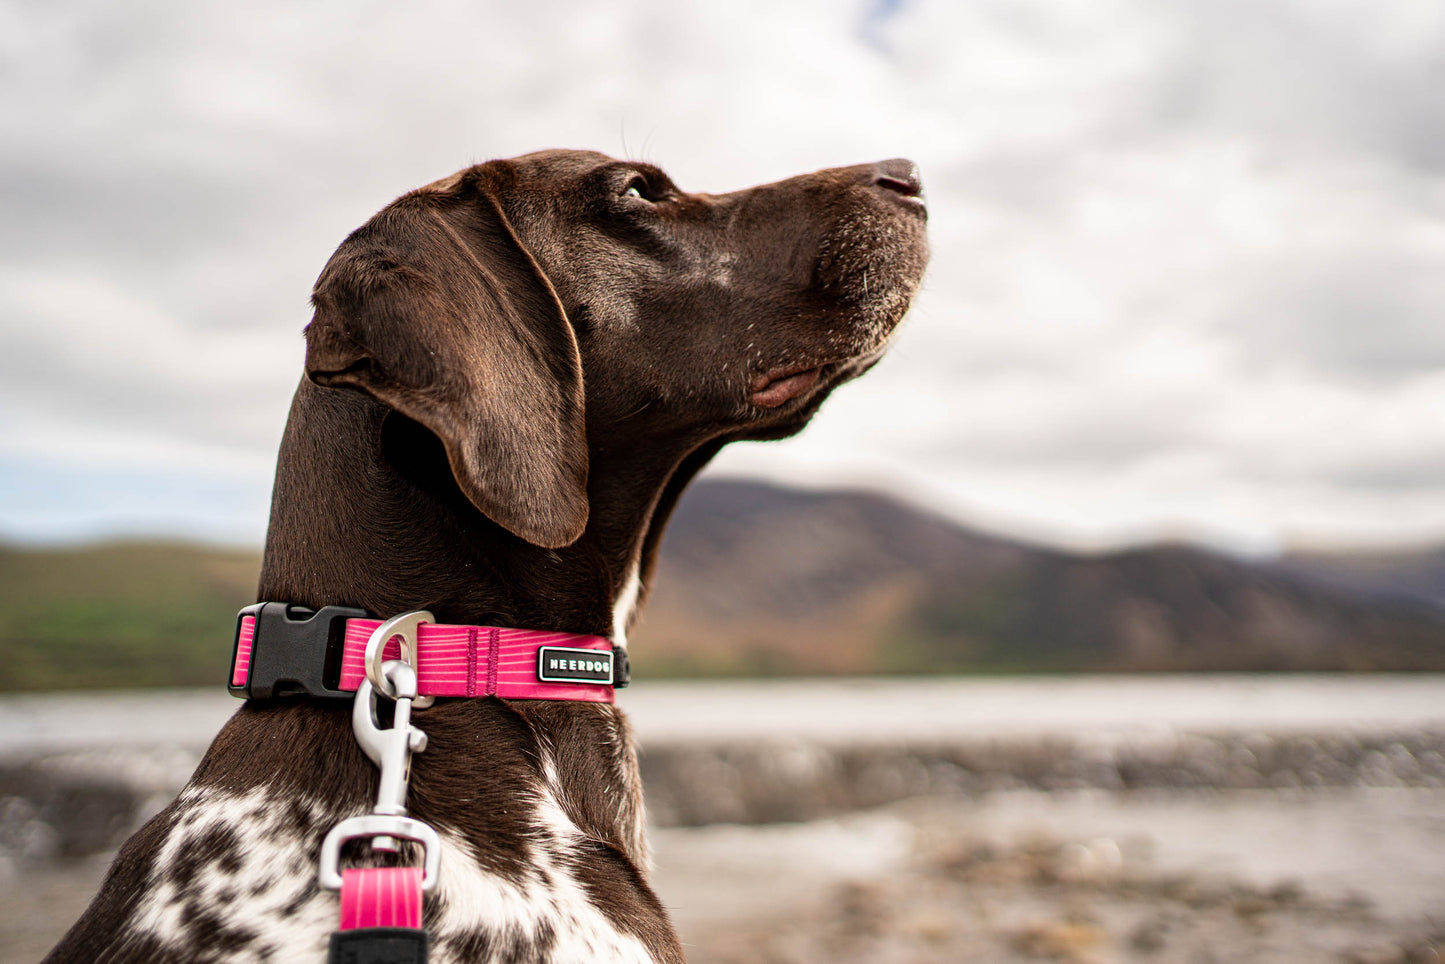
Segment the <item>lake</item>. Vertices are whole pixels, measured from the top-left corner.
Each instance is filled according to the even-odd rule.
[[[641,681],[618,694],[643,745],[676,741],[792,738],[836,743],[956,740],[983,737],[1064,735],[1126,738],[1177,732],[1361,732],[1445,727],[1445,675],[1203,675],[791,680]],[[205,745],[240,703],[220,689],[10,695],[0,697],[0,754],[102,745]]]

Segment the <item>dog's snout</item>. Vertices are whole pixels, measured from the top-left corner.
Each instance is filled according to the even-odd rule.
[[[878,162],[870,167],[868,174],[871,186],[893,193],[904,199],[921,204],[923,200],[923,186],[918,167],[913,161],[901,157]]]
[[[909,159],[895,158],[876,163],[872,169],[872,183],[877,186],[909,196],[918,196],[922,190],[921,179],[917,165]]]

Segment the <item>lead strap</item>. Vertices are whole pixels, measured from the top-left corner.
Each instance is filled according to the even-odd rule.
[[[427,964],[428,936],[421,928],[422,872],[418,867],[348,869],[342,873],[340,930],[331,936],[329,964]]]
[[[342,931],[370,928],[401,928],[420,929],[422,917],[422,873],[420,868],[397,867],[387,868],[348,869],[344,871],[341,893],[340,927]]]

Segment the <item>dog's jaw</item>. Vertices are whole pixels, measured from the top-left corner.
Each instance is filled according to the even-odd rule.
[[[762,349],[755,356],[754,374],[745,387],[746,399],[756,412],[816,410],[807,403],[875,364],[887,348],[919,288],[927,262],[926,208],[918,196],[862,189],[855,186],[848,191],[849,204],[821,239],[802,300],[808,309],[800,313],[807,321],[793,337],[798,343],[781,348],[782,357],[768,358]],[[794,423],[800,429],[807,419]]]

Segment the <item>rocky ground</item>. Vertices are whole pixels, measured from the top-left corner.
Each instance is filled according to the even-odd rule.
[[[1430,899],[1407,907],[1389,907],[1367,891],[1312,884],[1287,874],[1265,882],[1204,869],[1178,870],[1154,852],[1149,831],[1130,837],[1071,837],[1036,828],[1011,837],[978,833],[970,815],[936,801],[895,807],[833,825],[831,847],[856,857],[871,850],[874,867],[856,866],[780,895],[769,884],[746,905],[707,906],[705,888],[723,889],[726,881],[755,873],[754,888],[780,869],[763,863],[727,874],[725,852],[737,853],[739,842],[720,834],[710,847],[697,830],[689,840],[665,834],[660,855],[659,888],[672,897],[694,964],[859,964],[987,962],[997,964],[1049,961],[1107,964],[1254,962],[1258,964],[1439,964],[1445,942],[1445,896],[1437,887]],[[879,861],[879,836],[893,838],[889,855]],[[1440,826],[1433,832],[1433,854],[1440,855]],[[787,855],[789,848],[774,840],[770,852]],[[687,870],[678,861],[690,850]]]
[[[789,824],[663,828],[654,832],[657,888],[674,913],[694,964],[928,964],[932,962],[1168,964],[1439,964],[1445,954],[1445,792],[1424,790],[1354,790],[1292,798],[1246,790],[1217,798],[1172,794],[1131,801],[1118,795],[999,794],[981,802],[937,797],[912,800],[845,817]],[[0,962],[36,962],[84,906],[105,870],[107,854],[32,862],[9,860],[0,881]],[[1207,839],[1203,845],[1188,836],[1192,827]]]
[[[654,881],[688,944],[692,964],[808,964],[1053,961],[1106,963],[1439,964],[1445,944],[1445,732],[1428,728],[1316,733],[1146,733],[1123,736],[1004,736],[925,743],[826,744],[813,740],[652,742],[643,755],[657,864]],[[36,962],[85,906],[119,840],[172,796],[196,762],[199,749],[168,745],[38,751],[0,761],[0,964]]]

